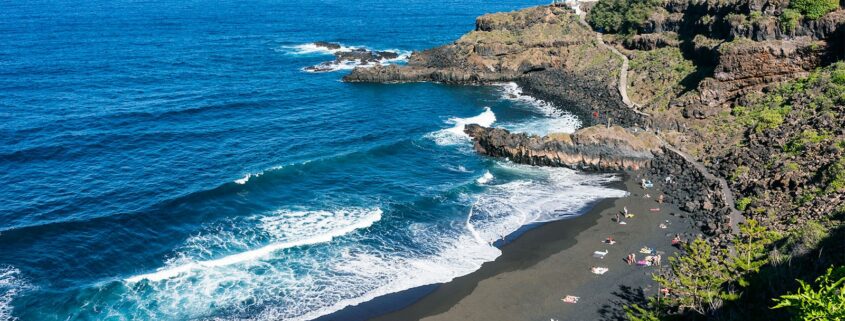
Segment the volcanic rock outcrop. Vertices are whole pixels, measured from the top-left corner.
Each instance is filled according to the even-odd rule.
[[[341,44],[319,41],[314,43],[315,46],[334,51],[335,60],[318,64],[318,65],[306,67],[305,70],[313,72],[323,72],[336,70],[337,66],[352,63],[362,65],[378,65],[385,61],[398,58],[399,54],[392,51],[376,51],[363,48],[352,48],[344,50]]]
[[[521,133],[512,133],[502,128],[488,128],[473,124],[465,126],[465,132],[473,139],[475,148],[479,153],[496,157],[505,157],[516,163],[549,166],[558,166],[581,169],[604,171],[647,168],[655,156],[663,153],[661,140],[649,132],[633,132],[617,126],[609,127],[595,126],[582,129],[572,134],[551,134],[543,137]]]

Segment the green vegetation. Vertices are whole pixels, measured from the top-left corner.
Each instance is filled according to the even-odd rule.
[[[793,314],[793,320],[829,320],[838,321],[845,320],[845,267],[840,267],[836,268],[830,267],[825,274],[816,279],[816,287],[797,279],[800,285],[797,293],[784,295],[774,301],[778,303],[772,308],[777,309],[786,308],[792,310]]]
[[[845,191],[845,158],[841,158],[829,165],[826,170],[824,175],[826,178],[827,185],[824,191],[826,193],[841,192]]]
[[[808,145],[817,144],[821,143],[827,140],[832,138],[831,134],[825,131],[820,132],[814,129],[808,129],[801,132],[799,136],[791,140],[783,147],[783,151],[791,154],[796,155],[801,152],[805,150]]]
[[[748,206],[752,201],[753,200],[749,197],[743,197],[736,202],[736,208],[741,211],[745,211]]]
[[[794,9],[800,12],[810,19],[815,20],[832,11],[836,10],[839,6],[839,0],[791,0],[789,4],[791,9]]]
[[[740,235],[734,239],[734,253],[730,255],[727,264],[728,268],[740,287],[748,287],[749,283],[746,278],[747,275],[759,272],[761,267],[768,263],[767,247],[777,240],[780,236],[779,234],[768,230],[762,226],[755,220],[751,219],[744,224],[740,224]]]
[[[729,178],[731,181],[735,181],[739,179],[741,177],[746,175],[750,172],[750,168],[747,166],[741,165],[743,166],[738,166],[734,171]]]
[[[685,59],[679,48],[670,46],[646,51],[634,51],[630,60],[628,81],[629,89],[628,93],[631,99],[641,105],[657,109],[667,110],[671,100],[680,89],[679,83],[685,78],[696,72],[696,67],[692,61]]]
[[[792,9],[787,9],[782,12],[780,19],[780,24],[781,30],[785,32],[789,32],[793,31],[797,28],[801,18],[801,14],[799,11]]]
[[[661,1],[659,0],[600,0],[591,11],[586,20],[595,28],[601,29],[609,33],[636,34],[638,28],[644,24],[650,15],[658,11]]]
[[[668,259],[673,278],[655,275],[654,280],[660,284],[662,288],[672,289],[673,295],[663,299],[667,304],[683,309],[689,309],[703,315],[707,315],[722,304],[722,300],[728,297],[727,293],[723,292],[722,285],[730,276],[726,265],[713,259],[713,247],[700,237],[684,247],[687,255],[676,255]]]
[[[731,113],[736,117],[738,122],[744,126],[754,128],[757,132],[761,132],[766,129],[773,129],[779,127],[783,122],[786,115],[792,111],[791,106],[783,104],[783,99],[769,99],[767,95],[767,100],[749,107],[739,106],[735,106]]]

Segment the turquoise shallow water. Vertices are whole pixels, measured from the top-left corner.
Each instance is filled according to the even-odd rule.
[[[0,11],[0,137],[0,237],[0,320],[158,320],[311,319],[381,295],[447,280],[471,272],[501,253],[491,243],[527,224],[574,215],[596,199],[622,194],[601,185],[613,177],[520,166],[476,156],[459,128],[465,123],[482,123],[538,133],[574,130],[580,122],[568,113],[520,95],[514,84],[484,87],[425,84],[347,84],[339,81],[344,72],[306,73],[301,68],[332,59],[327,53],[307,49],[310,42],[322,40],[404,53],[450,42],[473,28],[474,17],[487,12],[506,11],[538,4],[534,1],[317,1],[296,0],[227,3],[118,1],[5,3]]]

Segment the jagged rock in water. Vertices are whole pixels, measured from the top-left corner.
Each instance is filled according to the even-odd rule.
[[[521,133],[512,133],[502,128],[488,128],[473,124],[465,126],[465,131],[473,140],[476,151],[484,155],[507,158],[514,162],[533,165],[556,166],[600,171],[611,170],[639,169],[649,167],[652,160],[656,155],[662,154],[662,142],[653,134],[646,132],[633,132],[617,126],[609,127],[595,126],[582,129],[572,134],[551,134],[543,137]]]
[[[331,50],[336,50],[332,53],[335,57],[334,61],[324,62],[313,66],[305,67],[306,71],[318,72],[335,71],[339,65],[353,64],[368,66],[376,66],[388,60],[399,58],[399,54],[391,51],[376,51],[363,48],[353,48],[345,50],[341,50],[343,47],[339,44],[319,41],[314,43],[315,46],[325,48]]]

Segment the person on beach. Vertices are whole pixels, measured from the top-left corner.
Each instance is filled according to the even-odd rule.
[[[617,212],[615,215],[615,219],[617,223],[621,223],[620,213]]]
[[[631,253],[627,256],[626,261],[626,263],[629,265],[633,264],[636,260],[636,256],[635,253]]]
[[[661,264],[661,256],[659,253],[658,255],[654,257],[654,262],[655,264],[653,265],[660,266]]]
[[[664,201],[664,195],[662,194],[660,194],[657,200],[658,203],[662,204]]]
[[[626,206],[623,206],[623,211],[625,216],[627,217],[628,213],[628,210]]]
[[[675,235],[671,242],[672,246],[679,247],[680,247],[681,239],[679,234],[675,234]]]

